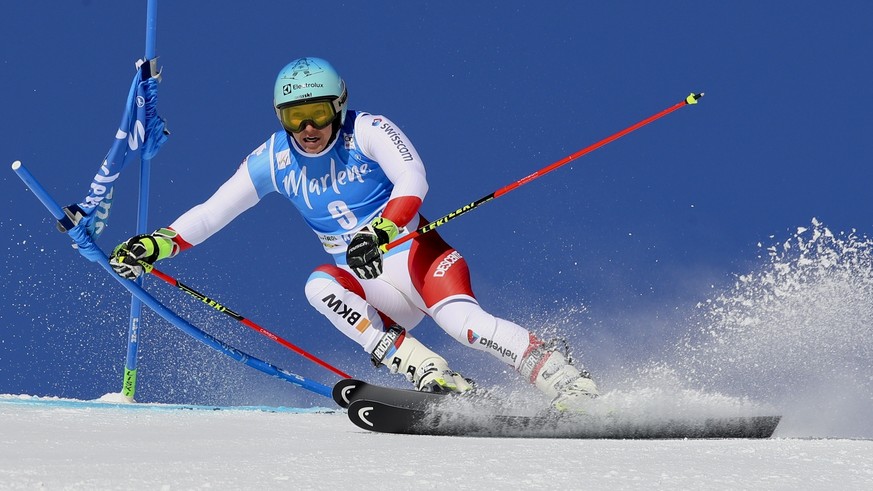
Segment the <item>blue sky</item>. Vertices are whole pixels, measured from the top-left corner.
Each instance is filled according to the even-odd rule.
[[[331,60],[349,84],[350,107],[388,116],[404,129],[426,162],[431,190],[421,211],[433,219],[493,191],[683,99],[690,92],[706,92],[705,98],[439,229],[445,238],[467,257],[481,304],[497,315],[569,337],[596,375],[632,363],[682,335],[682,315],[734,277],[759,267],[760,244],[778,243],[816,217],[835,231],[872,232],[873,206],[870,200],[873,97],[870,92],[873,5],[866,2],[500,2],[489,6],[466,2],[251,2],[245,5],[160,2],[156,48],[164,71],[158,107],[173,134],[153,164],[150,228],[162,227],[208,196],[232,174],[241,160],[279,127],[271,108],[272,84],[278,70],[293,58],[310,54]],[[0,103],[4,120],[1,153],[7,164],[20,159],[61,204],[80,201],[112,140],[136,61],[144,47],[145,2],[84,1],[51,3],[9,2],[2,4]],[[77,255],[41,206],[9,170],[1,178],[6,252],[0,338],[0,392],[92,398],[119,388],[125,348],[127,305],[124,291],[98,269]],[[328,258],[289,204],[272,195],[213,238],[160,268],[360,378],[388,380],[368,367],[366,357],[308,306],[302,289],[309,272]],[[298,394],[284,384],[227,361],[152,316],[143,336],[139,397],[150,400],[298,403]],[[198,325],[271,362],[330,384],[333,376],[155,281],[150,289]],[[502,367],[484,354],[459,349],[429,321],[416,331],[476,379],[496,380]],[[131,166],[119,181],[111,225],[99,243],[106,250],[133,234],[137,171]]]

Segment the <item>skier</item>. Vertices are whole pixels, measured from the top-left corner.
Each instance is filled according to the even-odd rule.
[[[472,291],[467,262],[433,230],[384,253],[381,247],[428,222],[418,214],[428,187],[423,162],[408,137],[387,117],[347,109],[347,91],[344,81],[326,60],[309,57],[294,60],[279,72],[274,88],[274,107],[282,128],[245,158],[236,173],[206,201],[183,214],[169,226],[151,234],[134,236],[116,248],[109,261],[117,274],[133,280],[143,273],[139,260],[151,264],[201,243],[268,194],[276,191],[291,201],[317,236],[333,262],[317,267],[305,283],[305,294],[310,303],[338,329],[370,353],[373,363],[405,375],[419,391],[470,391],[471,382],[449,368],[445,359],[408,334],[427,315],[460,343],[487,352],[511,366],[552,400],[552,405],[563,411],[597,395],[597,388],[587,372],[571,365],[568,355],[552,343],[545,342],[515,323],[494,316],[482,309]]]

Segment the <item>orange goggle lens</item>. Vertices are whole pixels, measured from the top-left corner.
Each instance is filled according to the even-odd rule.
[[[279,109],[279,117],[285,129],[291,132],[297,133],[303,130],[307,123],[318,129],[322,129],[330,125],[337,115],[332,105],[329,101],[321,101],[283,107]]]

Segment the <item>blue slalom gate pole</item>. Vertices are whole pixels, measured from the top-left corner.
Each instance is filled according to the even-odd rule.
[[[158,301],[136,283],[120,277],[112,269],[105,254],[96,245],[81,227],[75,227],[67,232],[77,245],[81,254],[93,262],[97,263],[113,277],[135,297],[163,318],[187,334],[220,353],[269,375],[273,376],[328,398],[332,398],[332,388],[282,369],[248,354],[223,342],[192,325]],[[12,164],[12,168],[55,218],[60,220],[66,216],[61,208],[20,162],[16,161]]]
[[[146,60],[152,60],[156,55],[156,33],[157,11],[157,0],[148,0],[147,11],[146,41],[145,52],[145,56]]]
[[[138,331],[141,323],[142,303],[136,295],[132,295],[131,300],[128,339],[128,343],[123,380],[122,394],[132,400],[135,394],[136,386],[138,343]],[[141,157],[136,234],[143,234],[147,232],[149,198],[150,190],[150,159]],[[148,0],[146,30],[145,63],[148,63],[156,57],[156,40],[157,0]],[[136,280],[139,287],[144,287],[144,275]]]

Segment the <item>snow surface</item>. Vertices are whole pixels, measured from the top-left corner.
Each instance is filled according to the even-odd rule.
[[[32,489],[333,489],[349,487],[409,489],[869,489],[873,486],[873,441],[844,439],[694,440],[651,441],[514,439],[403,436],[370,433],[353,426],[342,411],[251,408],[214,410],[210,408],[172,405],[91,403],[8,395],[0,397],[0,487]]]

